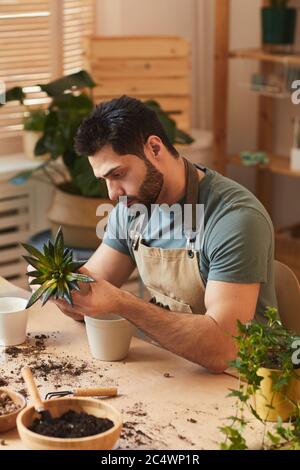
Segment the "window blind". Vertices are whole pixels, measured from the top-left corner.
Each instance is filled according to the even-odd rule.
[[[83,37],[94,33],[95,4],[93,0],[2,0],[0,4],[0,79],[8,90],[14,86],[22,86],[26,96],[25,107],[20,105],[16,102],[10,102],[0,109],[0,145],[8,148],[5,154],[9,153],[9,139],[22,135],[22,121],[25,108],[29,109],[46,106],[48,100],[38,87],[32,86],[38,83],[45,83],[60,76],[78,71],[83,67]]]
[[[64,74],[69,74],[79,71],[83,66],[83,43],[84,37],[89,36],[94,33],[95,10],[94,9],[94,0],[63,0],[63,66]]]

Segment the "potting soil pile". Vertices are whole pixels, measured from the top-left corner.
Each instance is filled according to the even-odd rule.
[[[35,419],[32,425],[29,429],[34,432],[46,436],[64,438],[77,438],[90,436],[105,432],[114,426],[114,424],[110,419],[97,417],[83,412],[80,413],[70,410],[59,417],[45,420],[41,419]]]

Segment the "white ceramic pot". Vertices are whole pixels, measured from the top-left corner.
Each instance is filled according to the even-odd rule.
[[[26,331],[28,315],[28,310],[26,310],[27,300],[22,298],[14,297],[0,297],[0,346],[11,346],[21,344],[26,340]]]
[[[97,317],[97,318],[85,316],[86,330],[90,349],[94,358],[106,361],[118,361],[123,359],[128,355],[131,340],[133,333],[133,327],[128,321],[117,315],[111,314]]]
[[[291,169],[294,171],[300,171],[300,149],[298,148],[292,148],[291,153]]]

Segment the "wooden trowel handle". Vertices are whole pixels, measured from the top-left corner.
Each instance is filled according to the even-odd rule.
[[[45,410],[45,408],[34,380],[31,370],[28,366],[25,366],[22,370],[22,374],[30,396],[33,402],[33,403],[35,410],[39,412]]]
[[[99,387],[97,388],[78,388],[74,390],[73,396],[83,397],[86,396],[115,396],[119,393],[116,387]]]

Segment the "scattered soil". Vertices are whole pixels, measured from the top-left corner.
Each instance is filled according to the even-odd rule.
[[[45,436],[67,438],[75,438],[91,436],[97,434],[102,433],[113,427],[114,423],[110,420],[105,418],[100,418],[83,412],[79,413],[72,410],[69,410],[61,416],[57,418],[53,418],[49,420],[35,419],[32,426],[30,428],[31,431]]]
[[[197,423],[197,420],[193,419],[194,418],[191,418],[187,419],[187,421],[194,424]]]
[[[18,358],[19,355],[26,356],[30,356],[35,355],[40,353],[46,349],[45,339],[38,338],[40,339],[33,339],[27,340],[25,344],[19,347],[15,346],[12,346],[6,347],[4,351],[6,355],[10,356],[12,358]],[[42,336],[46,336],[44,335],[39,335]]]
[[[21,407],[14,403],[14,402],[9,396],[8,394],[4,392],[0,392],[0,416],[2,416],[16,411]]]
[[[135,421],[127,421],[123,423],[123,427],[121,435],[121,438],[128,442],[128,441],[134,445],[135,446],[144,445],[148,445],[153,441],[152,437],[147,434],[143,431],[137,428],[142,423],[139,423]],[[128,444],[127,447],[129,447]]]
[[[165,374],[164,372],[164,377],[167,378],[173,378],[175,377],[170,374],[171,373],[166,372]]]
[[[129,410],[128,409],[127,414],[134,416],[140,417],[144,417],[148,415],[148,413],[143,410],[143,404],[140,402],[136,402],[133,407],[134,408]]]
[[[19,393],[25,397],[26,398],[30,397],[29,396],[29,395],[26,389],[25,388],[21,388],[23,389],[18,390],[18,394]]]
[[[0,377],[0,387],[4,387],[8,385],[8,381],[5,379]]]
[[[56,360],[47,358],[49,359],[43,359],[32,361],[29,365],[31,369],[34,376],[43,378],[46,382],[48,379],[48,374],[53,373],[66,376],[77,377],[84,373],[89,372],[88,363],[84,362],[79,365],[75,365],[70,357],[70,361],[66,360]]]

